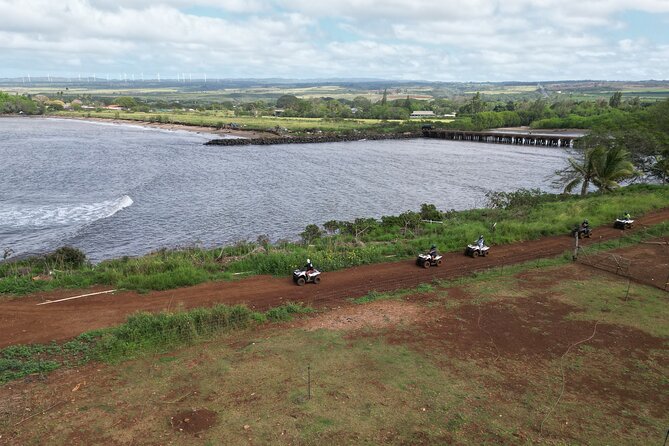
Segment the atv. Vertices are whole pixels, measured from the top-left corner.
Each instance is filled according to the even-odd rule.
[[[424,268],[428,268],[431,266],[440,266],[442,263],[442,255],[437,255],[433,258],[428,254],[421,254],[423,253],[417,255],[416,264]]]
[[[313,269],[309,271],[302,269],[296,269],[293,273],[293,279],[294,283],[300,286],[304,285],[306,283],[310,283],[319,284],[321,280],[320,271]]]
[[[632,228],[634,223],[634,220],[625,218],[617,218],[614,223],[614,228],[623,230]]]
[[[469,244],[466,248],[464,254],[475,258],[476,257],[480,256],[484,257],[488,255],[490,247],[485,245],[481,248],[476,244]]]
[[[577,226],[572,229],[571,234],[572,237],[576,237],[578,234],[578,238],[590,238],[592,233],[592,230],[588,227]]]

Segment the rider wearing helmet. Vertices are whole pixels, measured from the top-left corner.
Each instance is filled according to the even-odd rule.
[[[625,211],[624,215],[624,219],[627,220],[631,220],[631,213],[630,215],[629,211]]]
[[[428,253],[432,259],[436,259],[435,258],[438,254],[436,245],[432,244],[430,250]]]
[[[481,234],[476,242],[479,248],[479,249],[483,249],[484,245],[485,244],[483,235]]]
[[[314,267],[310,259],[308,258],[305,266],[305,270],[307,275],[309,275],[314,269]]]

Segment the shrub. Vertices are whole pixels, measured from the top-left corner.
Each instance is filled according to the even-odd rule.
[[[76,248],[68,246],[62,246],[52,253],[46,256],[46,261],[49,263],[53,263],[63,268],[75,269],[84,265],[86,261],[86,255],[80,250]]]

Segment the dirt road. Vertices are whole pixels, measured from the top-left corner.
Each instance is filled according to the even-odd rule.
[[[413,287],[436,279],[449,279],[466,275],[478,270],[558,255],[573,248],[573,239],[565,235],[493,247],[489,257],[476,259],[463,256],[462,252],[445,254],[442,267],[425,269],[417,267],[412,259],[398,262],[362,266],[324,274],[320,285],[295,286],[290,277],[280,278],[257,276],[233,282],[211,282],[192,287],[145,294],[126,292],[93,296],[54,304],[37,306],[40,302],[108,289],[66,290],[38,294],[0,303],[0,348],[15,344],[42,343],[65,340],[87,331],[115,325],[123,322],[128,315],[138,311],[150,311],[154,312],[214,305],[243,303],[254,309],[262,310],[290,301],[301,302],[319,308],[335,307],[348,298],[363,296],[373,290],[381,292]],[[636,221],[636,228],[657,224],[669,219],[669,208],[646,215]],[[620,237],[623,232],[610,227],[595,228],[593,238],[582,243],[586,244]]]

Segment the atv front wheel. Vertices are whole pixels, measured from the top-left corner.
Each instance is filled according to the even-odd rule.
[[[306,281],[304,277],[300,277],[296,280],[296,284],[299,286],[303,286],[306,282]]]
[[[313,282],[314,284],[318,284],[322,281],[321,280],[320,276],[317,276],[313,278]]]
[[[475,258],[479,256],[479,252],[477,250],[473,250],[471,254],[471,256]]]
[[[430,262],[429,260],[425,260],[422,265],[424,269],[425,268],[426,269],[430,267]]]
[[[442,260],[440,259],[436,261],[436,266],[440,266],[442,264]]]

